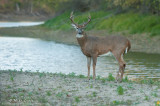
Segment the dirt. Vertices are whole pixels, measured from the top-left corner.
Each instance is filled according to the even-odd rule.
[[[25,14],[15,14],[13,13],[14,14],[10,13],[3,14],[5,13],[0,13],[0,21],[8,21],[6,22],[11,21],[17,22],[18,20],[18,22],[21,21],[44,21],[49,19],[54,16],[52,15],[49,16],[49,15],[38,14],[40,15],[33,15],[29,14],[31,15],[27,14],[29,15]]]
[[[112,81],[101,82],[103,81],[101,80],[95,80],[97,81],[90,80],[89,82],[87,78],[82,78],[75,76],[64,75],[60,74],[42,73],[37,72],[37,73],[26,72],[4,71],[0,71],[0,83],[1,105],[40,105],[38,106],[45,105],[63,105],[67,106],[74,105],[83,106],[96,105],[127,105],[148,106],[155,105],[159,100],[160,102],[160,94],[157,92],[160,92],[160,87],[156,86],[140,84],[124,82],[122,83],[116,83]],[[121,95],[119,95],[117,89],[120,85],[124,89],[124,93]]]
[[[58,30],[54,30],[46,28],[39,26],[33,27],[27,27],[9,28],[0,28],[0,36],[8,36],[23,37],[27,37],[40,38],[46,40],[50,40],[62,43],[78,45],[76,38],[76,34],[75,30],[64,31]],[[160,36],[150,37],[149,35],[145,34],[140,34],[142,35],[136,34],[132,34],[132,35],[127,33],[121,32],[123,33],[114,33],[110,34],[106,31],[102,30],[96,30],[98,31],[92,30],[90,31],[86,31],[88,35],[97,36],[104,36],[117,35],[121,35],[127,37],[131,42],[131,51],[134,52],[138,52],[153,53],[160,54]]]

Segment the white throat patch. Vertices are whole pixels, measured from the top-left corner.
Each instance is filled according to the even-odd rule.
[[[79,34],[77,34],[76,36],[77,38],[81,38],[85,35]]]

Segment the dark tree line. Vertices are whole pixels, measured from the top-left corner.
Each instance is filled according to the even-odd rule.
[[[121,12],[133,10],[139,12],[145,13],[160,14],[160,0],[0,0],[0,12],[6,12],[21,13],[36,15],[40,14],[44,14],[59,13],[63,12],[67,10],[72,10],[79,11],[83,12],[91,10],[107,10],[105,11],[112,10],[116,10],[117,13]]]

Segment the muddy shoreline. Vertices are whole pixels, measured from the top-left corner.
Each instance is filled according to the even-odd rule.
[[[76,32],[74,30],[64,31],[58,30],[54,30],[46,28],[39,26],[35,26],[33,27],[26,27],[8,28],[0,28],[0,36],[4,36],[19,37],[27,37],[38,38],[46,40],[51,40],[56,42],[69,44],[78,45],[75,35],[76,35]],[[160,54],[160,36],[150,37],[149,35],[143,34],[140,35],[136,34],[133,35],[125,33],[126,32],[120,33],[114,33],[110,34],[106,31],[102,30],[94,31],[96,30],[92,30],[90,31],[86,31],[88,35],[97,36],[104,36],[117,35],[121,35],[127,37],[131,42],[131,51],[134,52],[142,52],[147,53]]]
[[[0,71],[0,79],[1,77],[0,83],[1,105],[41,105],[69,105],[67,106],[74,105],[82,106],[87,105],[110,105],[114,106],[115,105],[135,105],[142,106],[155,105],[159,100],[160,102],[160,94],[157,92],[160,92],[160,86],[158,85],[138,84],[130,82],[115,83],[114,81],[110,81],[105,78],[97,78],[96,82],[92,80],[88,81],[86,77],[82,75],[76,76],[72,73],[67,75],[60,73],[59,74],[34,72],[34,73],[26,71],[27,72],[21,71],[23,70],[19,71],[11,70],[13,71]],[[118,90],[120,86],[123,88],[123,92]]]
[[[0,21],[8,22],[9,21],[13,22],[26,21],[45,21],[53,17],[53,15],[47,15],[41,14],[37,15],[27,14],[19,14],[11,13],[7,13],[3,14],[5,13],[0,13]]]

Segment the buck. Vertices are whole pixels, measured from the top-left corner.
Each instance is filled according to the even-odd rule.
[[[77,33],[76,37],[79,44],[83,53],[87,58],[88,75],[88,79],[90,79],[90,72],[91,58],[93,61],[93,77],[94,81],[96,77],[95,69],[96,67],[97,57],[101,55],[105,54],[109,52],[111,52],[118,62],[119,64],[119,70],[117,72],[116,81],[117,81],[121,82],[123,78],[124,70],[126,66],[126,64],[123,58],[124,53],[126,53],[130,50],[131,46],[130,41],[126,38],[122,36],[107,36],[103,37],[89,36],[84,32],[84,29],[86,26],[91,20],[91,16],[89,14],[88,19],[88,21],[86,23],[80,24],[75,23],[73,19],[73,12],[71,12],[70,19],[72,23],[72,26],[76,29]]]

